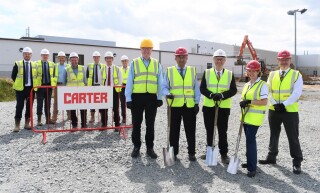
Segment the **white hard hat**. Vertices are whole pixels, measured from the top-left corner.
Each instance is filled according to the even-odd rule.
[[[79,58],[78,54],[75,52],[71,52],[69,56],[69,58],[75,57]]]
[[[23,49],[23,53],[32,53],[32,49],[29,47],[24,47]]]
[[[125,60],[129,60],[129,59],[126,55],[122,55],[121,57],[121,61]]]
[[[99,56],[100,58],[101,54],[97,51],[94,51],[92,55],[93,56]]]
[[[226,55],[225,51],[221,50],[223,49],[219,49],[215,51],[213,55],[213,57],[217,57],[215,56],[220,57],[226,57]]]
[[[107,51],[104,55],[104,57],[112,57],[113,58],[114,57],[112,52],[111,51]]]
[[[64,52],[62,51],[61,50],[58,54],[58,57],[62,56],[66,56]]]
[[[41,50],[41,55],[44,54],[48,54],[49,55],[50,54],[49,51],[50,50],[44,49]]]

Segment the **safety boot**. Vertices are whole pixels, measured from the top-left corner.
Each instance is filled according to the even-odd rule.
[[[95,121],[95,112],[89,112],[91,113],[91,117],[89,123],[94,123]]]
[[[20,122],[21,120],[16,118],[15,121],[15,127],[13,131],[14,132],[19,132],[20,130]]]
[[[26,118],[25,121],[24,129],[29,130],[31,130],[30,122],[30,118]]]
[[[41,122],[41,115],[38,115],[37,124],[37,126],[43,126],[43,124]]]

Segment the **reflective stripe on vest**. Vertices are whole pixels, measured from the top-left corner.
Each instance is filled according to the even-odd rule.
[[[17,91],[21,91],[24,90],[24,60],[20,60],[22,61],[16,61],[15,63],[18,67],[18,72],[15,80],[13,85],[13,89]],[[37,65],[36,63],[30,61],[30,65],[32,69],[31,73],[32,75],[32,81],[33,87],[34,87],[38,86],[37,73],[38,72]],[[37,88],[33,89],[36,91],[37,91]]]
[[[127,82],[128,75],[129,73],[129,69],[131,68],[127,67],[126,70],[126,72],[123,67],[120,67],[122,73],[123,83],[124,84],[128,83]]]
[[[294,84],[295,82],[298,78],[300,73],[296,70],[290,69],[285,76],[281,82],[279,71],[274,71],[270,73],[268,81],[272,96],[277,103],[282,103],[288,99],[291,95],[293,92]],[[287,112],[298,112],[299,107],[298,102],[299,101],[297,101],[292,104],[285,107]],[[272,104],[270,104],[269,109],[274,110],[274,108]]]
[[[84,70],[83,66],[79,65],[78,66],[78,74],[76,75],[73,71],[72,66],[68,66],[66,69],[67,69],[67,82],[66,86],[85,86],[84,81]]]
[[[158,67],[159,65],[158,60],[154,59],[155,58],[150,58],[150,63],[147,69],[140,57],[133,60],[134,72],[133,89],[133,93],[150,93],[155,94],[157,93],[158,85],[158,76],[157,78],[158,72]]]
[[[247,124],[258,126],[261,126],[264,120],[266,109],[267,108],[266,105],[260,106],[261,105],[257,105],[249,104],[249,109],[245,117],[244,122]],[[261,99],[260,96],[262,86],[266,84],[264,81],[260,80],[254,84],[249,90],[249,86],[250,84],[249,82],[245,84],[243,89],[242,92],[242,99],[245,100],[259,100]],[[241,120],[241,116],[240,114],[240,118]]]
[[[210,68],[212,69],[206,69],[205,71],[205,75],[207,87],[207,89],[213,93],[221,93],[226,91],[230,89],[230,86],[232,78],[232,72],[226,69],[224,69],[224,72],[220,78],[220,79],[218,82],[214,68]],[[227,98],[229,99],[221,100],[219,107],[222,108],[231,108],[231,104],[232,100],[231,98]],[[203,106],[209,107],[213,107],[214,106],[214,102],[213,100],[206,97],[204,97],[204,101]]]
[[[194,107],[195,103],[194,94],[195,96],[194,87],[194,82],[196,78],[196,70],[194,67],[188,66],[187,65],[186,70],[184,78],[182,78],[182,77],[175,66],[168,68],[168,77],[169,83],[170,93],[174,95],[174,99],[172,105],[172,107],[181,107],[186,103],[187,108],[191,108]],[[171,103],[171,99],[169,99],[169,104]]]

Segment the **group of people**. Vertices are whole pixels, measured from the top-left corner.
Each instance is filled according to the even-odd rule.
[[[134,58],[128,66],[129,60],[127,56],[121,56],[123,67],[119,68],[113,64],[113,54],[109,52],[104,53],[106,64],[100,64],[100,52],[93,52],[94,63],[88,65],[86,75],[83,67],[78,65],[78,55],[74,52],[70,54],[71,65],[64,64],[65,53],[59,52],[59,66],[49,62],[44,55],[50,51],[41,52],[42,60],[37,63],[30,62],[32,51],[28,46],[23,51],[24,59],[15,63],[12,74],[17,101],[15,120],[16,124],[14,131],[19,131],[19,126],[22,114],[23,102],[29,96],[31,88],[36,85],[96,86],[105,85],[109,86],[120,85],[126,85],[122,90],[113,89],[114,99],[118,92],[120,93],[123,122],[126,118],[125,111],[126,107],[131,110],[133,127],[132,134],[133,149],[131,154],[133,158],[140,156],[141,140],[141,126],[144,113],[146,127],[145,142],[148,156],[156,160],[158,156],[154,150],[155,119],[157,112],[157,108],[163,106],[163,95],[171,111],[169,141],[174,150],[174,159],[176,159],[179,152],[179,144],[181,120],[183,120],[188,147],[189,161],[196,161],[195,141],[196,125],[196,117],[198,113],[201,94],[204,95],[203,106],[202,110],[207,137],[207,146],[213,146],[214,117],[217,116],[218,145],[222,162],[228,164],[230,160],[228,154],[228,140],[227,136],[229,115],[232,104],[232,98],[237,92],[236,82],[232,71],[225,69],[224,65],[227,59],[226,52],[220,49],[214,52],[213,57],[214,67],[204,71],[200,86],[197,79],[197,72],[195,67],[188,64],[188,51],[182,47],[176,48],[175,57],[176,65],[167,68],[164,73],[158,60],[152,57],[153,43],[150,39],[143,39],[140,44],[141,56]],[[252,177],[256,176],[257,160],[257,154],[256,135],[258,128],[262,125],[269,100],[269,119],[270,133],[269,152],[265,160],[259,160],[259,164],[276,164],[276,158],[278,154],[278,145],[282,122],[289,140],[290,154],[293,159],[293,171],[296,175],[301,173],[301,163],[303,158],[299,141],[299,131],[298,100],[301,94],[303,82],[301,74],[297,71],[290,68],[291,60],[291,54],[285,50],[278,53],[277,57],[280,70],[272,71],[269,75],[267,83],[261,80],[261,66],[258,61],[252,60],[246,65],[246,73],[250,80],[244,86],[239,104],[242,110],[240,119],[244,122],[243,126],[246,137],[246,152],[247,162],[241,165],[248,170],[247,176]],[[119,111],[119,102],[113,100],[113,106],[115,126],[119,126],[120,122]],[[30,112],[27,99],[27,104],[25,129],[30,129]],[[102,125],[106,125],[107,121],[104,117],[108,110],[104,109],[100,109]],[[82,121],[81,126],[86,127],[86,111],[82,109],[81,114]],[[72,126],[76,126],[77,121],[75,111],[71,111]],[[42,105],[37,110],[38,120],[41,116]],[[91,117],[90,122],[94,122],[94,110],[91,110]],[[50,109],[46,115],[48,124],[50,122]],[[206,155],[202,155],[200,159],[206,159]],[[56,108],[53,115],[56,119]],[[42,83],[38,83],[42,77]],[[50,92],[43,92],[50,95]],[[39,95],[45,98],[44,94]]]

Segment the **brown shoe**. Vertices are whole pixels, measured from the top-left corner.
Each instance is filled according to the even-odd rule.
[[[16,118],[15,121],[15,126],[13,130],[13,132],[19,132],[20,130],[20,122],[21,120]]]
[[[30,118],[27,118],[25,121],[24,129],[29,130],[31,130],[30,122]]]

